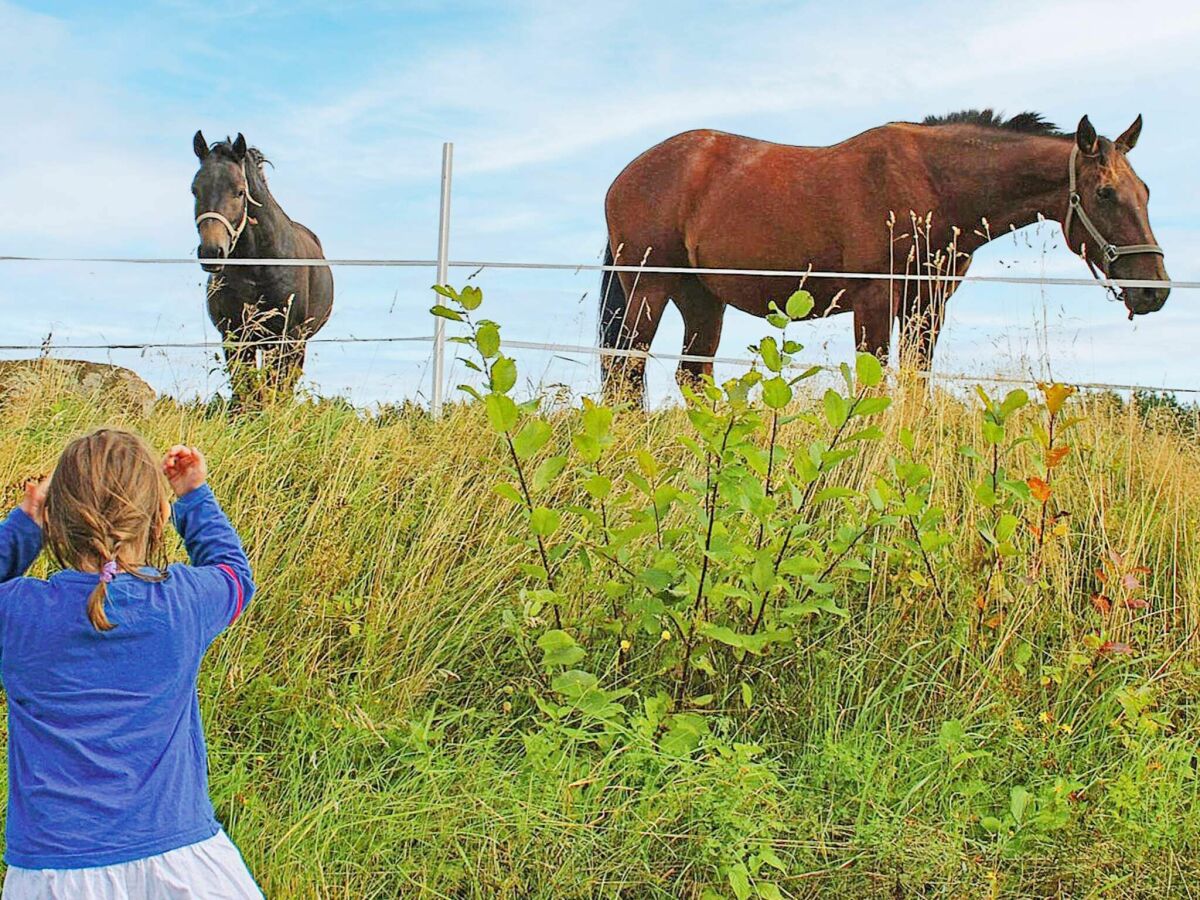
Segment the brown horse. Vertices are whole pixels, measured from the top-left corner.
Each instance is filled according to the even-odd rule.
[[[224,259],[324,259],[321,243],[312,231],[289,218],[271,194],[262,168],[266,158],[256,148],[248,147],[243,135],[209,146],[200,130],[194,136],[193,149],[201,164],[192,184],[202,266],[209,273],[208,310],[211,320],[226,342],[225,353],[235,406],[241,406],[250,394],[269,393],[290,397],[304,366],[307,340],[325,324],[332,312],[333,278],[328,266],[224,266]],[[256,377],[259,349],[254,342],[262,342],[262,378]]]
[[[1099,136],[1085,115],[1074,135],[1067,135],[1032,112],[1006,120],[984,109],[912,123],[891,123],[827,148],[782,145],[710,130],[687,131],[644,152],[624,169],[607,192],[606,205],[609,244],[605,262],[636,266],[897,273],[896,279],[866,280],[809,277],[804,284],[817,301],[811,317],[852,311],[857,347],[888,357],[893,319],[900,319],[901,353],[921,370],[929,366],[947,298],[958,282],[934,280],[906,282],[902,275],[964,275],[974,251],[994,237],[1037,221],[1040,215],[1063,222],[1068,245],[1092,266],[1113,278],[1165,281],[1168,277],[1146,213],[1149,191],[1126,159],[1141,133],[1141,116],[1115,142]],[[765,317],[772,299],[781,303],[799,286],[795,277],[670,274],[647,272],[604,273],[599,328],[602,348],[648,350],[668,300],[683,314],[685,354],[711,356],[717,351],[725,305]],[[601,356],[606,394],[643,397],[644,360]],[[1131,316],[1161,309],[1170,289],[1141,287],[1121,292]],[[712,371],[711,363],[682,362],[678,374],[681,382]]]

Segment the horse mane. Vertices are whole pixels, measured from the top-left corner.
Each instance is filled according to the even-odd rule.
[[[929,115],[920,124],[924,126],[937,127],[956,125],[970,125],[997,130],[1023,134],[1032,134],[1059,137],[1071,137],[1051,122],[1047,120],[1038,112],[1026,111],[1005,119],[1003,113],[997,113],[991,108],[980,109],[969,109],[942,115]]]
[[[250,146],[246,151],[246,161],[253,164],[265,181],[264,165],[274,165],[259,148]],[[232,139],[228,137],[224,140],[216,142],[210,145],[210,152],[219,155],[232,161],[238,162],[233,146]]]

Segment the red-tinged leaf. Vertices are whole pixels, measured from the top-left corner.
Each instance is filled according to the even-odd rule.
[[[1098,653],[1106,655],[1131,655],[1133,651],[1132,647],[1125,643],[1112,641],[1105,641],[1098,649]]]
[[[1107,552],[1109,557],[1113,564],[1119,568],[1124,567],[1124,559],[1122,555],[1113,549],[1109,549]]]
[[[1070,452],[1072,448],[1068,445],[1063,446],[1050,449],[1046,452],[1045,461],[1048,468],[1053,468],[1058,466]]]
[[[1150,574],[1151,570],[1149,567],[1143,566],[1138,566],[1130,569],[1129,571],[1134,574]]]
[[[1094,593],[1091,597],[1091,602],[1098,612],[1103,616],[1107,616],[1111,611],[1111,604],[1108,598],[1104,594]]]
[[[1106,571],[1101,567],[1097,567],[1094,571],[1097,578],[1101,583],[1107,582],[1108,577]]]
[[[1137,577],[1132,573],[1128,573],[1121,577],[1121,586],[1127,590],[1132,591],[1139,589],[1141,586]]]
[[[1150,604],[1146,600],[1139,598],[1127,598],[1122,602],[1122,606],[1127,609],[1135,610],[1148,608]]]
[[[1048,501],[1052,492],[1048,483],[1042,479],[1037,477],[1030,477],[1026,482],[1030,489],[1032,495],[1038,502],[1043,503]]]
[[[1003,613],[998,613],[991,617],[984,622],[985,626],[993,630],[999,627],[999,626],[1003,621]]]

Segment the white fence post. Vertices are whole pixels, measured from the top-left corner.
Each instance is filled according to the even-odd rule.
[[[453,158],[453,144],[447,141],[443,146],[437,264],[437,284],[444,285],[448,280],[448,255],[451,185]],[[441,415],[443,403],[445,343],[445,319],[435,316],[431,404],[431,413],[436,418]],[[436,302],[440,305],[444,302],[441,294],[435,294]]]

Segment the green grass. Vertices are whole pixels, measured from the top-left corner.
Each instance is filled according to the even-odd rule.
[[[134,427],[160,448],[181,441],[201,447],[210,459],[212,483],[245,540],[261,590],[246,616],[209,651],[200,682],[217,812],[270,897],[734,897],[726,850],[733,844],[770,847],[784,867],[772,881],[789,897],[1186,897],[1200,891],[1196,639],[1200,618],[1200,450],[1173,418],[1154,419],[1107,399],[1080,401],[1071,457],[1055,474],[1056,500],[1071,513],[1065,533],[1049,544],[1041,587],[1014,579],[1001,607],[978,611],[979,521],[960,445],[976,440],[978,412],[954,398],[907,396],[882,418],[889,436],[911,425],[956,539],[940,572],[947,614],[902,573],[881,565],[839,598],[850,619],[815,619],[779,652],[755,659],[743,677],[754,686],[749,708],[737,693],[722,693],[702,709],[714,738],[688,757],[658,752],[655,736],[589,743],[553,735],[535,701],[548,690],[511,632],[532,551],[512,538],[521,516],[491,491],[504,457],[481,411],[456,406],[436,424],[414,411],[369,417],[335,402],[299,404],[236,420],[164,399],[148,412],[107,395],[88,395],[48,375],[0,399],[0,484],[49,469],[68,438],[103,423]],[[1090,598],[1109,550],[1143,573],[1145,609],[1112,613],[1103,637],[1132,645],[1130,655],[1093,653],[1086,641],[1102,627]],[[686,465],[676,438],[688,424],[679,410],[616,418],[616,459],[642,447]],[[604,602],[594,581],[565,568],[568,624]],[[652,684],[657,638],[643,636],[633,649],[635,688]],[[1021,827],[983,828],[1021,805],[1030,796]],[[851,483],[880,467],[870,454],[843,477]],[[798,423],[782,439],[800,440]]]

